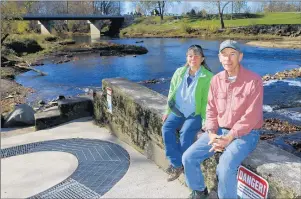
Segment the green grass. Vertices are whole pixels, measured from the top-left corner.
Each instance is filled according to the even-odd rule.
[[[39,44],[44,50],[34,53],[26,54],[25,52],[22,56],[23,59],[28,61],[31,62],[41,59],[43,56],[62,48],[64,48],[62,46],[57,43],[63,40],[59,39],[55,42],[50,42],[45,40],[45,38],[49,37],[51,35],[45,35],[30,33],[27,34],[20,35],[18,34],[12,34],[3,42],[5,43],[7,42],[8,43],[12,41],[23,41],[26,39],[31,39],[36,40]],[[7,58],[14,60],[14,54],[10,53],[12,54],[7,55]]]
[[[177,20],[175,17],[165,16],[163,22],[160,21],[160,17],[153,17],[143,17],[137,18],[134,24],[121,30],[120,36],[144,36],[142,35],[151,36],[178,36],[184,36],[188,34],[194,34],[195,30],[202,30],[206,29],[205,34],[209,34],[210,32],[214,32],[220,28],[220,19],[207,20],[185,17]],[[281,13],[268,13],[261,16],[263,17],[257,18],[242,19],[224,20],[226,28],[229,27],[247,26],[259,24],[264,24],[268,25],[275,24],[301,24],[301,13],[285,12]]]
[[[228,27],[247,26],[261,24],[269,25],[274,24],[301,24],[301,13],[294,13],[285,12],[281,13],[269,13],[265,14],[262,18],[239,19],[231,20],[224,20],[225,26]],[[206,20],[193,22],[190,24],[194,27],[205,27],[209,25],[212,25],[218,27],[220,26],[220,22],[218,18],[217,20],[204,21]]]

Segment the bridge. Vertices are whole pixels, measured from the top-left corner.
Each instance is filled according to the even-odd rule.
[[[87,20],[87,23],[90,24],[90,29],[91,37],[94,39],[100,38],[100,34],[101,26],[100,28],[97,22],[100,20],[110,20],[111,22],[110,26],[109,31],[108,31],[110,35],[114,35],[118,34],[121,26],[124,20],[124,17],[120,15],[107,15],[91,14],[83,15],[67,14],[47,15],[27,14],[25,15],[24,15],[20,18],[14,18],[14,20],[37,20],[39,25],[40,25],[41,30],[41,34],[51,34],[52,24],[51,26],[51,21],[56,20]]]

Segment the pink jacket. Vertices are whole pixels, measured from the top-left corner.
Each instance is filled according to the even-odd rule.
[[[227,71],[223,71],[217,74],[212,78],[208,95],[208,101],[206,115],[206,119],[205,130],[213,130],[215,133],[219,127],[222,127],[231,129],[229,133],[233,135],[236,138],[248,134],[253,129],[258,129],[262,127],[263,123],[263,83],[260,76],[246,69],[242,66],[241,66],[235,82],[231,83],[228,79]]]

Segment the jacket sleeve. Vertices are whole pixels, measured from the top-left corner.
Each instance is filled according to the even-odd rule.
[[[217,132],[218,128],[218,121],[217,119],[218,113],[214,99],[214,84],[215,78],[214,76],[211,80],[210,86],[208,94],[208,99],[206,111],[206,115],[205,130],[212,130],[213,132]]]
[[[202,90],[203,96],[202,94],[202,99],[201,104],[202,102],[201,111],[202,123],[202,127],[205,127],[206,115],[206,109],[208,101],[208,96],[210,85],[210,81],[212,77],[212,75],[207,81],[205,85],[204,85]]]
[[[170,100],[172,96],[171,96],[175,89],[176,84],[177,74],[179,69],[177,69],[173,75],[171,80],[170,85],[168,96],[168,100]],[[166,108],[164,114],[168,115],[171,111],[168,105],[168,103],[167,101]]]

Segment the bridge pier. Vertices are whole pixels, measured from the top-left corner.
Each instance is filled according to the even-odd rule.
[[[90,24],[90,28],[91,42],[98,40],[100,40],[100,35],[101,27],[99,27],[97,22],[99,21],[97,20],[87,20],[88,24]]]
[[[38,23],[40,26],[41,34],[44,35],[51,34],[51,28],[52,30],[51,23],[49,20],[39,20]]]

